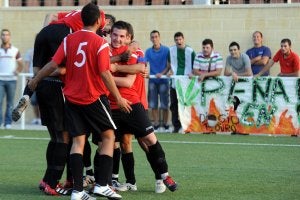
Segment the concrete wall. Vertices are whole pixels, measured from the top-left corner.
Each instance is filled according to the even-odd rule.
[[[211,6],[207,5],[163,6],[120,6],[116,7],[110,6],[102,6],[106,13],[113,14],[117,19],[121,19],[132,23],[135,30],[135,39],[139,41],[143,50],[151,45],[149,38],[149,34],[153,29],[160,30],[162,43],[166,45],[174,45],[173,36],[175,32],[180,31],[184,33],[186,42],[189,45],[197,52],[201,50],[201,43],[204,38],[211,38],[214,42],[216,51],[220,52],[225,59],[228,54],[228,46],[231,41],[238,41],[243,52],[252,46],[251,34],[256,30],[261,31],[264,35],[264,44],[270,47],[273,55],[280,47],[280,39],[289,37],[292,41],[292,46],[294,51],[300,54],[300,4],[296,3],[293,4],[243,5],[215,5]],[[47,13],[76,9],[76,7],[14,7],[6,8],[2,7],[0,10],[0,28],[6,28],[11,29],[13,44],[20,48],[22,55],[29,48],[33,46],[35,34],[42,28],[44,18]],[[272,74],[278,73],[278,65],[273,67]]]

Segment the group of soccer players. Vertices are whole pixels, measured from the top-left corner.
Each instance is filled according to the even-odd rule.
[[[153,127],[148,117],[144,77],[148,70],[137,49],[129,46],[133,39],[133,28],[128,22],[118,21],[113,24],[110,31],[111,41],[110,45],[103,38],[96,34],[107,25],[104,13],[96,5],[89,3],[80,10],[65,14],[56,21],[43,28],[37,36],[35,41],[33,62],[35,77],[29,82],[19,103],[13,112],[13,117],[16,122],[26,107],[33,91],[36,91],[41,113],[42,124],[47,126],[51,139],[47,147],[46,155],[47,165],[44,176],[39,186],[45,193],[50,195],[67,194],[68,192],[61,189],[59,183],[69,154],[69,160],[70,170],[73,178],[71,200],[84,199],[95,199],[83,190],[83,155],[87,134],[92,133],[94,143],[99,146],[94,158],[95,183],[91,191],[94,195],[107,197],[111,199],[119,199],[123,198],[112,188],[112,177],[114,167],[114,175],[118,174],[118,165],[120,157],[117,142],[121,142],[123,168],[127,183],[115,186],[118,191],[137,190],[134,172],[134,161],[131,144],[132,134],[136,137],[144,151],[159,184],[165,184],[159,192],[164,192],[166,186],[171,191],[177,190],[177,183],[169,176],[168,167],[163,149],[155,136]],[[72,144],[71,149],[67,149],[71,137]]]

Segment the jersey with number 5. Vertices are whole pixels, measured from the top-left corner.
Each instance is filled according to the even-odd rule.
[[[101,73],[110,69],[109,45],[105,40],[93,32],[85,30],[81,30],[67,36],[63,41],[52,59],[55,63],[60,64],[65,62],[66,64],[65,87],[63,88],[63,92],[67,100],[75,104],[84,105],[90,104],[94,102],[102,95],[108,95],[108,91],[101,78]]]

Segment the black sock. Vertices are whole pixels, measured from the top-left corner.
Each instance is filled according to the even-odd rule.
[[[68,144],[64,143],[56,143],[54,151],[53,162],[53,168],[52,175],[49,181],[49,184],[51,188],[55,188],[62,176],[66,162],[67,158],[68,148]]]
[[[161,179],[161,174],[158,172],[157,167],[154,160],[152,159],[151,158],[150,154],[148,153],[146,153],[146,156],[149,163],[153,172],[154,172],[155,176],[155,178],[156,180]]]
[[[73,184],[73,189],[80,192],[83,191],[83,178],[82,180],[83,174],[83,159],[81,154],[74,153],[76,154],[70,154],[70,161],[71,169],[73,176],[74,186]]]
[[[91,166],[92,165],[91,158],[91,148],[90,144],[88,140],[86,140],[84,148],[83,156],[83,160],[84,166],[86,169],[86,175],[93,176],[94,176],[93,170]]]
[[[69,181],[73,182],[73,178],[72,173],[70,167],[70,152],[72,145],[72,139],[71,139],[69,144],[68,145],[67,161],[66,162],[66,180]]]
[[[27,86],[29,85],[26,85],[23,92],[23,95],[28,95],[29,97],[30,99],[31,97],[32,96],[34,92]]]
[[[107,155],[99,155],[98,164],[97,164],[99,167],[97,171],[97,182],[95,182],[101,186],[105,186],[110,183],[109,182],[111,179],[112,174],[112,170],[113,158]]]
[[[51,141],[49,141],[46,152],[46,158],[47,166],[43,179],[44,182],[48,183],[51,170],[49,169],[52,167],[53,163],[53,154],[55,146],[55,143]]]
[[[97,150],[96,151],[94,157],[94,172],[95,182],[99,182],[99,178],[97,177],[99,177],[99,173],[98,172],[100,167],[99,166],[99,156],[100,156]]]
[[[156,167],[159,174],[163,174],[167,172],[168,172],[168,166],[165,158],[165,154],[159,142],[157,140],[157,143],[148,147],[149,149],[149,154],[150,158],[153,162]]]
[[[133,152],[129,152],[131,153],[122,154],[122,156],[121,158],[124,171],[124,172],[126,179],[126,183],[128,183],[135,184],[136,182],[134,170],[134,159]]]
[[[118,149],[114,149],[113,154],[113,165],[112,174],[119,174],[120,157],[121,152],[120,148],[116,148]],[[115,180],[115,178],[112,179]]]

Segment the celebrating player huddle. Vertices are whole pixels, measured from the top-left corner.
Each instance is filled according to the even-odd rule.
[[[42,123],[47,126],[51,138],[47,150],[47,168],[44,177],[39,186],[48,195],[71,194],[71,200],[84,199],[96,199],[86,192],[83,187],[83,157],[86,138],[89,133],[93,133],[93,140],[98,146],[94,162],[95,182],[90,192],[97,196],[102,196],[111,199],[119,199],[123,197],[112,189],[112,174],[114,159],[119,159],[120,156],[114,156],[114,145],[116,141],[122,143],[124,136],[132,133],[138,140],[145,153],[157,180],[161,181],[165,186],[157,185],[161,188],[158,193],[164,192],[166,186],[171,191],[177,190],[177,183],[170,177],[164,151],[155,135],[153,127],[148,117],[145,101],[145,86],[143,74],[147,73],[147,69],[144,63],[140,62],[136,50],[128,49],[128,42],[133,39],[133,30],[129,23],[122,21],[115,22],[111,29],[111,45],[96,33],[105,26],[105,15],[96,5],[89,3],[78,12],[82,18],[71,19],[72,15],[65,15],[62,20],[47,26],[39,33],[35,42],[35,50],[41,51],[34,55],[34,66],[38,71],[33,79],[29,81],[27,89],[25,90],[26,98],[22,98],[14,111],[16,121],[26,106],[32,91],[36,90],[41,108]],[[132,152],[123,146],[122,151],[124,171],[126,178],[126,183],[122,185],[133,190],[137,190],[134,173],[134,161]],[[68,191],[57,183],[61,179],[68,152],[69,135],[72,140],[69,161],[73,179],[72,190]],[[53,44],[49,40],[46,46],[50,46],[52,51],[45,49],[44,39],[56,30],[63,30],[63,33],[55,32],[58,36]],[[82,19],[82,27],[75,30],[69,24]],[[115,62],[109,56],[114,56],[119,61]],[[119,184],[115,189],[123,192]],[[61,66],[65,66],[65,70],[61,70]],[[42,62],[52,60],[46,64]],[[72,33],[66,31],[71,29]],[[114,71],[113,76],[110,70]]]

